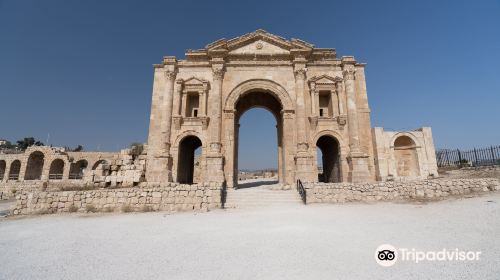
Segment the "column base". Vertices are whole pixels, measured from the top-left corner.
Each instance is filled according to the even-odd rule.
[[[295,175],[295,180],[299,179],[304,182],[313,182],[318,179],[317,178],[317,170],[315,170],[316,163],[315,165],[314,161],[314,157],[306,153],[298,153],[295,157],[295,168],[296,166]]]
[[[370,172],[368,166],[368,157],[365,153],[359,152],[351,152],[348,157],[349,161],[350,169],[348,176],[349,181],[353,183],[358,183],[371,182],[372,180]]]
[[[207,155],[206,158],[206,175],[204,181],[207,182],[215,182],[222,183],[225,181],[224,174],[223,165],[224,167],[224,157],[221,155]]]
[[[171,182],[173,181],[172,174],[172,167],[173,163],[172,158],[169,154],[165,156],[160,156],[149,158],[147,161],[146,175],[146,179],[148,183],[154,183]]]

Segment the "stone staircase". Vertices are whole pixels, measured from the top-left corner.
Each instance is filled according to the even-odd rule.
[[[301,206],[302,202],[300,196],[297,191],[293,188],[287,190],[283,190],[277,185],[262,184],[250,187],[240,188],[235,190],[231,189],[227,191],[225,208],[253,208],[270,207],[291,206],[289,205],[297,206]]]

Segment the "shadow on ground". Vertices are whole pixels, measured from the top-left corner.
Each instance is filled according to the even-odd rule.
[[[260,181],[243,183],[239,183],[237,187],[237,189],[241,189],[252,188],[261,186],[266,185],[271,185],[276,184],[279,182],[276,180],[272,180],[274,181]]]

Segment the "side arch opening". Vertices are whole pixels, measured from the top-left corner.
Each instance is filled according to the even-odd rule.
[[[28,159],[26,170],[24,178],[26,180],[40,180],[42,175],[42,172],[44,164],[44,155],[43,153],[39,151],[34,151],[36,152],[31,153]]]
[[[340,182],[342,181],[341,174],[340,147],[338,140],[334,136],[324,135],[317,140],[316,145],[317,149],[318,169],[318,182],[333,183]]]
[[[195,183],[198,176],[195,177],[195,175],[199,175],[200,166],[201,162],[202,150],[202,144],[201,140],[197,136],[189,135],[182,139],[179,144],[178,158],[177,171],[177,182],[185,184],[191,184]],[[199,172],[194,172],[197,170]]]

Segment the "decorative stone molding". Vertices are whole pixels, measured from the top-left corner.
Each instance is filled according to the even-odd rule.
[[[212,66],[213,77],[214,81],[220,81],[223,79],[225,71],[224,66],[225,65],[219,64]]]
[[[311,116],[313,117],[309,117],[309,119],[312,129],[316,129],[318,122],[318,117],[316,116]]]
[[[217,154],[221,152],[222,144],[219,142],[214,142],[210,143],[210,152],[215,153]]]
[[[180,130],[183,120],[182,116],[176,115],[178,116],[174,116],[173,115],[172,120],[174,124],[174,126],[176,130]]]
[[[347,116],[345,115],[341,115],[337,117],[337,121],[340,127],[340,129],[343,129],[347,122]]]
[[[309,146],[310,145],[306,142],[301,142],[303,143],[298,143],[297,146],[299,152],[304,152],[308,150]]]
[[[356,71],[354,65],[350,64],[346,65],[345,64],[343,71],[344,79],[347,80],[354,80],[355,78],[355,73]]]
[[[294,111],[295,105],[287,91],[280,85],[275,82],[270,80],[260,79],[252,79],[244,82],[238,85],[231,91],[226,100],[224,104],[224,110],[234,110],[237,102],[241,96],[248,92],[252,90],[261,90],[267,92],[271,94],[279,100],[284,110]]]
[[[283,110],[282,109],[281,114],[284,120],[285,119],[293,119],[293,118],[295,114],[295,110]]]
[[[167,81],[171,81],[175,80],[177,73],[177,71],[175,71],[165,70],[164,72],[165,76],[167,79]]]
[[[201,117],[199,118],[202,124],[202,129],[205,130],[209,127],[208,126],[210,118],[208,117]]]
[[[300,68],[295,70],[294,71],[295,79],[298,79],[305,80],[306,76],[307,68]]]

